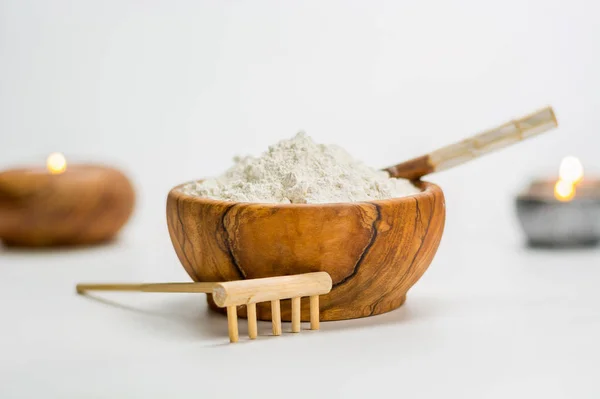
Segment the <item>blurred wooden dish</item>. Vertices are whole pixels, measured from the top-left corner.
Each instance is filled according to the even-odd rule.
[[[135,199],[134,190],[128,178],[118,170],[109,167],[92,165],[71,165],[63,174],[51,174],[42,169],[14,169],[0,173],[0,238],[6,245],[27,246],[81,245],[105,241],[114,237],[127,221],[133,211]]]

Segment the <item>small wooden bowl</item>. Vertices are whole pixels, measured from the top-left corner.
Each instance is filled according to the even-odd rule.
[[[342,320],[381,314],[399,307],[405,301],[406,293],[425,271],[434,257],[442,236],[445,220],[445,200],[441,189],[432,183],[420,182],[421,193],[407,197],[367,202],[326,204],[275,204],[227,202],[187,195],[181,191],[182,184],[170,190],[167,201],[167,217],[169,233],[176,252],[186,271],[194,281],[209,282],[280,276],[320,271],[331,274],[333,285],[331,292],[321,297],[321,320]],[[268,302],[257,305],[257,317],[262,320],[271,320],[271,310]],[[282,320],[291,320],[289,299],[281,307]],[[302,300],[302,321],[308,321],[310,317],[308,301]],[[209,306],[218,311],[224,311],[216,306],[209,295]],[[242,317],[246,317],[245,306],[237,310]]]
[[[14,169],[0,173],[0,238],[6,245],[21,246],[46,246],[81,245],[97,243],[113,238],[130,217],[134,207],[135,195],[133,187],[127,177],[118,170],[108,167],[92,165],[72,165],[64,174],[54,175],[38,169]]]

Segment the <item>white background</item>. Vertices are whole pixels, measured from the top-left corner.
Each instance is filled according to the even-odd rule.
[[[381,396],[386,389],[391,397],[600,397],[600,345],[599,250],[546,252],[526,250],[514,213],[514,196],[533,176],[553,176],[563,155],[580,156],[589,175],[600,172],[600,56],[599,6],[593,1],[239,1],[51,1],[1,0],[0,5],[0,168],[43,163],[48,152],[63,151],[71,161],[107,162],[122,168],[134,181],[138,195],[136,213],[116,244],[106,247],[63,252],[0,250],[0,397],[103,397],[316,396]],[[443,242],[430,269],[409,294],[406,306],[390,314],[361,320],[323,324],[323,331],[227,345],[225,319],[207,312],[203,297],[102,294],[121,307],[74,296],[73,286],[76,281],[159,281],[188,279],[175,256],[167,234],[164,211],[167,190],[181,182],[222,172],[237,154],[258,154],[269,145],[303,129],[318,142],[338,144],[376,168],[394,164],[547,105],[553,105],[561,127],[543,136],[429,178],[445,189],[448,214]]]

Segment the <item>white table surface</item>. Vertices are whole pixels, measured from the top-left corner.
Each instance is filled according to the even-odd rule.
[[[0,247],[0,398],[172,398],[251,397],[550,398],[600,398],[600,248],[577,251],[532,251],[525,248],[514,218],[513,195],[533,175],[555,176],[561,157],[574,154],[582,159],[588,176],[599,175],[600,35],[599,2],[547,0],[461,1],[263,1],[241,2],[182,0],[135,1],[5,0],[0,2],[0,169],[23,164],[42,165],[48,152],[63,151],[71,161],[104,161],[122,168],[133,180],[139,197],[135,217],[113,245],[70,251],[19,251]],[[96,300],[75,295],[74,286],[79,281],[187,281],[166,233],[164,201],[168,188],[188,180],[222,173],[234,155],[259,154],[269,145],[302,129],[321,143],[335,143],[376,168],[414,157],[549,104],[556,110],[560,128],[552,133],[431,178],[445,189],[448,217],[442,244],[430,268],[409,293],[404,307],[384,315],[342,322],[322,323],[322,331],[271,337],[269,323],[260,323],[260,339],[228,345],[226,318],[208,311],[203,296],[182,295],[103,293]]]
[[[75,295],[74,286],[77,281],[184,281],[188,280],[173,251],[165,229],[150,229],[134,221],[114,244],[101,247],[58,252],[3,249],[0,253],[0,337],[0,398],[141,397],[354,397],[383,396],[386,391],[407,397],[441,397],[504,398],[508,397],[597,398],[600,394],[600,290],[600,250],[564,251],[530,251],[522,245],[518,232],[491,228],[471,227],[449,217],[442,245],[429,270],[409,293],[406,304],[399,309],[380,316],[348,321],[322,323],[321,331],[271,337],[269,322],[259,322],[259,339],[248,341],[245,322],[240,322],[241,341],[233,346],[228,343],[226,317],[208,311],[204,295],[172,294],[100,293],[93,299]]]

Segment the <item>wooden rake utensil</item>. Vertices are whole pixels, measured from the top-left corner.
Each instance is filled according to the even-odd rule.
[[[319,330],[319,296],[330,292],[332,285],[332,280],[329,274],[325,272],[315,272],[304,274],[223,282],[208,282],[125,284],[110,283],[102,284],[89,284],[85,283],[77,284],[76,289],[78,294],[84,294],[88,291],[123,291],[173,293],[202,293],[211,294],[216,305],[227,309],[228,326],[230,342],[237,342],[239,337],[237,314],[237,306],[243,305],[247,306],[248,331],[250,339],[254,339],[258,336],[257,328],[256,303],[270,301],[271,305],[273,335],[282,335],[280,304],[281,299],[291,299],[292,314],[291,331],[295,333],[300,332],[301,314],[301,297],[310,297],[310,324],[312,330]]]

